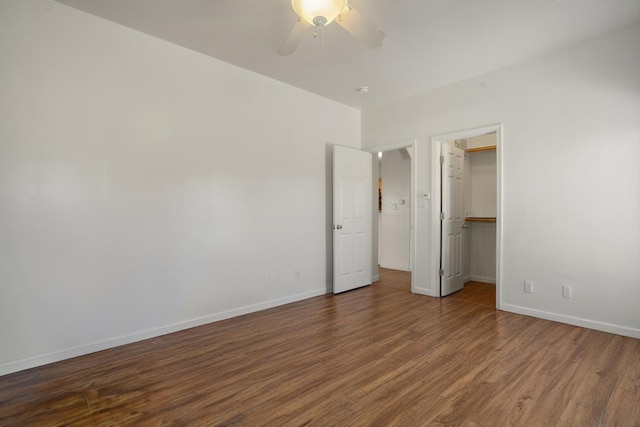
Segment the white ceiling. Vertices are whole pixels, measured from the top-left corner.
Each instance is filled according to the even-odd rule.
[[[425,91],[552,52],[575,43],[636,24],[640,21],[640,0],[350,0],[349,4],[388,34],[382,48],[372,50],[362,45],[338,25],[332,23],[322,31],[321,47],[311,29],[294,54],[279,57],[276,52],[296,19],[289,0],[57,0],[63,3],[134,29],[357,108],[364,108]],[[362,86],[370,86],[370,93],[362,94],[355,90]]]

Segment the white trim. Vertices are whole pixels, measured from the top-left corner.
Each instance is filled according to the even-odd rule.
[[[416,139],[408,139],[404,140],[398,141],[387,144],[380,145],[372,147],[366,147],[365,150],[376,153],[382,151],[382,152],[405,148],[411,146],[415,146]]]
[[[399,271],[411,272],[411,269],[403,268],[405,267],[400,267],[392,265],[384,264],[383,264],[378,265],[382,268],[384,268]]]
[[[510,304],[503,303],[501,307],[501,310],[513,313],[530,316],[547,320],[560,322],[572,325],[619,335],[640,339],[640,329],[605,323],[577,317],[564,315]]]
[[[412,287],[412,292],[414,293],[432,297],[436,296],[432,293],[431,289],[419,287]]]
[[[477,276],[471,275],[468,280],[469,281],[481,282],[485,283],[496,284],[496,278],[494,277],[487,277]]]
[[[496,309],[502,309],[502,289],[501,282],[502,272],[502,259],[503,255],[502,248],[502,229],[503,207],[502,197],[503,185],[502,181],[503,173],[502,151],[503,143],[503,135],[502,124],[496,124],[478,128],[431,136],[432,154],[432,185],[433,194],[431,231],[432,239],[432,260],[431,291],[434,296],[440,297],[439,279],[440,231],[441,189],[440,165],[441,147],[443,142],[459,139],[469,138],[496,132],[497,190],[496,250]]]
[[[496,309],[501,309],[503,304],[503,290],[501,278],[504,277],[503,270],[503,220],[504,216],[503,203],[503,193],[504,189],[503,176],[503,146],[504,142],[503,135],[503,126],[499,124],[495,125],[496,131],[496,163],[497,208],[496,231],[496,305]]]
[[[440,159],[442,151],[442,142],[432,137],[432,174],[433,196],[431,205],[432,207],[431,233],[432,239],[431,263],[432,267],[431,284],[431,292],[434,297],[440,297],[440,288],[439,284],[440,278],[439,273],[440,265],[439,261],[441,248],[440,246],[441,236],[440,221],[441,199],[441,192]]]
[[[135,332],[135,333],[84,344],[59,351],[30,357],[0,364],[0,376],[84,355],[144,340],[215,322],[275,307],[310,298],[327,294],[326,288],[316,290],[238,308],[200,317],[185,321],[147,330]]]
[[[449,141],[457,139],[462,139],[476,137],[496,132],[503,126],[500,124],[495,124],[482,127],[459,131],[448,133],[440,134],[432,136],[432,140],[445,141]]]

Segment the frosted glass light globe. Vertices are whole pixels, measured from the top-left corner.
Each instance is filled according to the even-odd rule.
[[[294,10],[299,16],[312,25],[320,27],[328,24],[337,18],[344,10],[347,6],[347,0],[292,0],[292,6]]]

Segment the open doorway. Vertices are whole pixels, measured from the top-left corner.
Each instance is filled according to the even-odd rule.
[[[437,270],[434,279],[438,296],[454,295],[456,299],[482,294],[485,300],[491,295],[496,308],[500,308],[500,278],[501,182],[500,178],[501,162],[501,125],[442,135],[432,138],[434,151],[434,180],[436,192],[432,229],[434,233],[434,251]]]
[[[395,148],[387,146],[376,153],[377,161],[374,167],[374,181],[377,185],[377,195],[376,200],[377,214],[374,219],[377,232],[373,234],[378,247],[373,256],[377,259],[377,283],[382,286],[389,287],[404,291],[411,292],[411,273],[413,262],[412,237],[413,225],[413,168],[414,154],[413,145]]]

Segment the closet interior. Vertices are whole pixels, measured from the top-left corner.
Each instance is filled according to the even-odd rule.
[[[465,283],[471,281],[496,284],[496,228],[497,206],[497,175],[496,134],[491,133],[486,135],[456,141],[460,147],[465,150],[463,189],[463,203],[465,214],[465,232],[463,238],[463,268],[465,279]]]

